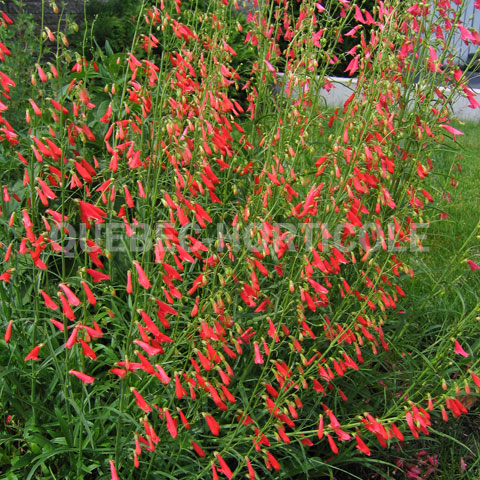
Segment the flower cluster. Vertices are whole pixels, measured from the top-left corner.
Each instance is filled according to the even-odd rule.
[[[428,182],[435,163],[434,152],[445,136],[462,134],[451,126],[448,105],[453,95],[466,95],[474,108],[478,106],[453,58],[444,31],[459,28],[466,42],[480,43],[477,33],[460,24],[460,13],[446,0],[429,7],[414,1],[378,1],[371,12],[355,1],[302,2],[298,16],[292,16],[286,0],[272,1],[249,13],[245,44],[258,56],[248,78],[242,78],[232,65],[236,52],[227,32],[237,28],[235,2],[213,1],[205,13],[186,10],[180,1],[142,2],[132,52],[89,59],[58,54],[55,63],[37,63],[32,74],[32,96],[26,102],[26,131],[15,133],[6,119],[8,105],[0,102],[0,140],[14,152],[24,177],[18,190],[5,186],[1,208],[4,269],[0,277],[12,319],[6,328],[5,341],[21,352],[20,362],[31,363],[31,412],[36,426],[57,421],[63,430],[75,426],[75,439],[64,431],[65,441],[78,457],[94,460],[103,474],[108,460],[112,480],[137,467],[145,479],[152,470],[173,478],[247,477],[276,479],[279,471],[327,470],[341,461],[341,450],[348,451],[351,459],[430,432],[433,414],[458,417],[467,411],[450,378],[437,379],[445,388],[409,379],[394,363],[402,361],[401,344],[392,349],[389,340],[403,316],[404,278],[415,275],[410,265],[412,240],[435,196]],[[357,86],[341,108],[325,109],[319,91],[333,88],[330,72],[343,60],[349,59],[347,73],[357,76]],[[153,231],[159,221],[163,230],[151,249],[134,249],[129,240],[140,225]],[[118,225],[123,248],[110,252],[95,228],[103,224]],[[234,248],[232,235],[217,232],[218,223],[249,231],[249,248]],[[73,252],[65,248],[75,234],[69,226],[82,224],[84,237]],[[293,241],[288,225],[294,223],[300,236],[309,234],[307,250]],[[336,54],[345,37],[357,40],[355,46],[341,58]],[[460,363],[457,373],[480,387],[479,378]],[[4,100],[15,83],[2,72],[0,78]],[[456,339],[450,353],[470,357]],[[449,96],[437,85],[454,85]],[[0,42],[1,61],[10,51]],[[238,89],[245,93],[244,100],[233,95]],[[45,383],[53,375],[55,388]],[[62,399],[52,392],[62,389]],[[4,13],[3,28],[10,22]]]

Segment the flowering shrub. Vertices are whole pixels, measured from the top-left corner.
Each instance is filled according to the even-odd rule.
[[[134,50],[118,54],[100,52],[91,61],[67,50],[68,39],[48,32],[47,39],[56,44],[56,56],[32,65],[32,96],[25,100],[27,131],[17,133],[8,121],[8,98],[14,82],[2,73],[1,136],[5,155],[22,166],[22,184],[7,177],[1,207],[2,284],[3,380],[0,399],[9,445],[5,472],[25,478],[130,478],[306,478],[369,463],[367,457],[381,458],[381,451],[430,433],[435,418],[459,417],[468,411],[462,399],[480,385],[478,362],[469,345],[475,310],[448,328],[433,357],[412,366],[418,353],[403,350],[410,326],[402,319],[409,303],[401,284],[414,274],[409,262],[419,251],[435,194],[432,179],[436,152],[445,137],[462,134],[450,125],[449,103],[460,94],[469,98],[473,108],[478,106],[449,47],[451,29],[459,29],[465,41],[480,43],[478,33],[460,24],[460,10],[444,0],[435,8],[412,1],[380,0],[370,12],[352,1],[304,2],[294,25],[287,1],[269,2],[249,17],[245,40],[258,57],[246,78],[232,67],[236,52],[227,33],[236,28],[235,2],[213,1],[207,12],[184,10],[180,1],[143,2],[136,18]],[[318,90],[335,88],[329,75],[340,61],[337,48],[345,36],[358,40],[348,54],[347,74],[358,77],[355,89],[340,109],[325,108]],[[2,63],[13,62],[7,45],[0,43]],[[232,98],[236,89],[245,90],[246,105]],[[4,31],[12,21],[3,13]]]

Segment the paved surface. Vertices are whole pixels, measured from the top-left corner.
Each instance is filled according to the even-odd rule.
[[[480,72],[467,72],[466,74],[469,78],[468,82],[470,87],[471,88],[476,89],[480,89]]]

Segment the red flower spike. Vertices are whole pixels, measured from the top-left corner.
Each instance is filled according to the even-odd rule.
[[[74,370],[70,370],[69,373],[75,376],[80,379],[83,383],[89,384],[94,382],[95,378],[78,371]]]

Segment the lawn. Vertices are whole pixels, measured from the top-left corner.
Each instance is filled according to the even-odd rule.
[[[465,262],[457,262],[462,256],[480,263],[480,196],[479,165],[480,137],[478,124],[455,121],[454,126],[465,133],[455,141],[446,139],[435,158],[438,177],[436,181],[438,200],[425,212],[430,224],[422,244],[429,250],[417,255],[415,268],[415,278],[409,281],[407,288],[412,301],[405,313],[412,331],[412,348],[424,349],[421,354],[428,361],[435,358],[438,339],[452,332],[451,325],[457,325],[461,332],[465,320],[473,317],[480,323],[480,279],[476,271],[472,271]],[[475,395],[466,400],[471,407],[470,413],[457,424],[439,426],[440,436],[434,436],[425,443],[425,450],[438,457],[438,470],[432,477],[445,479],[462,478],[480,479],[479,455],[480,451],[480,406]],[[472,355],[479,351],[480,345],[478,341],[471,346]],[[467,469],[462,474],[461,463],[463,459]]]

